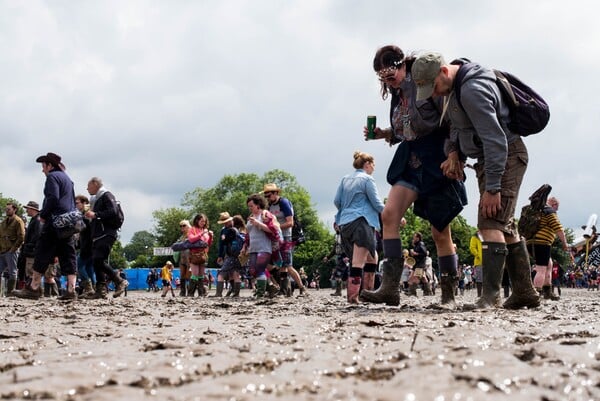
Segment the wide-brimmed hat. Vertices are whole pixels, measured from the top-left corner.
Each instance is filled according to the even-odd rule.
[[[167,265],[172,265],[172,262],[171,261],[167,261],[166,264]]]
[[[405,264],[406,264],[411,267],[412,267],[416,264],[416,260],[412,257],[408,256],[410,257],[405,258]]]
[[[51,164],[55,166],[59,166],[61,163],[62,158],[58,155],[54,153],[50,152],[49,152],[45,155],[39,156],[36,160],[36,162],[41,163],[46,163]]]
[[[34,210],[39,211],[39,204],[37,202],[33,201],[29,201],[24,207],[25,208],[33,209]]]
[[[280,189],[279,189],[275,183],[268,183],[264,185],[263,189],[263,193],[270,192],[276,192],[278,193],[282,190]]]
[[[228,222],[233,220],[233,219],[228,212],[221,212],[219,216],[219,220],[216,222],[219,224],[224,224]]]

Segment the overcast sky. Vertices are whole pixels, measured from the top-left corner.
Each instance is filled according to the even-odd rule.
[[[593,213],[600,213],[599,164],[600,118],[599,105],[600,25],[597,19],[600,3],[589,1],[388,1],[303,0],[299,1],[0,1],[0,123],[3,145],[0,149],[0,194],[22,201],[41,200],[44,178],[36,157],[49,151],[61,154],[78,193],[85,193],[87,179],[98,175],[122,202],[127,217],[121,238],[125,245],[136,231],[153,229],[152,211],[179,205],[184,193],[198,187],[211,188],[224,174],[262,173],[277,168],[292,173],[309,192],[322,220],[331,225],[335,211],[332,202],[340,177],[352,171],[352,153],[358,149],[374,154],[377,163],[375,176],[382,199],[390,190],[384,177],[394,151],[382,141],[364,142],[362,132],[368,114],[375,114],[382,126],[388,126],[389,101],[382,101],[371,61],[377,48],[392,43],[407,51],[437,50],[449,59],[465,56],[484,65],[510,71],[535,88],[550,104],[552,118],[545,132],[525,139],[531,159],[519,199],[519,210],[538,186],[548,182],[561,202],[559,215],[564,226],[576,229]],[[471,203],[462,214],[472,226],[476,224],[476,181],[471,169],[466,180]]]

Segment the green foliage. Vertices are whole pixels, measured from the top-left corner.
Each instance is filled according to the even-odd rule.
[[[318,215],[307,191],[297,183],[296,179],[290,174],[281,170],[272,170],[267,172],[261,177],[256,174],[244,173],[236,175],[226,175],[212,188],[197,188],[185,194],[182,203],[182,208],[165,209],[153,212],[156,238],[158,246],[168,246],[177,240],[180,235],[178,224],[181,219],[185,218],[191,220],[196,213],[206,213],[210,223],[210,228],[215,234],[215,243],[217,242],[221,227],[216,224],[219,214],[226,211],[231,215],[241,215],[245,220],[248,214],[247,204],[246,200],[249,195],[262,192],[264,184],[272,182],[282,189],[281,195],[292,202],[295,212],[303,225],[308,241],[297,248],[295,259],[304,262],[305,257],[312,248],[311,241],[317,243],[328,240],[331,235],[323,224],[318,220]],[[217,255],[217,246],[211,246],[209,253],[209,265],[214,265]]]
[[[418,231],[422,234],[425,245],[428,250],[433,261],[433,266],[437,269],[437,252],[431,232],[431,226],[429,222],[415,215],[411,206],[407,211],[404,217],[407,221],[406,226],[401,230],[400,235],[404,249],[408,249],[412,247],[412,237],[414,233]],[[476,231],[476,228],[468,225],[466,219],[459,215],[450,223],[452,238],[457,247],[457,252],[459,259],[459,263],[472,264],[473,259],[469,249],[471,235]]]
[[[110,260],[110,264],[113,269],[118,269],[122,268],[124,269],[128,267],[127,261],[125,258],[123,248],[121,243],[118,239],[113,245],[109,256]]]
[[[566,271],[566,267],[571,264],[570,254],[564,251],[562,242],[556,237],[551,249],[551,258],[557,261]],[[574,241],[575,237],[573,230],[569,228],[564,229],[567,242],[571,245]]]
[[[139,231],[134,233],[129,243],[124,248],[124,254],[127,260],[130,261],[136,260],[140,255],[145,256],[151,256],[153,247],[156,245],[156,237],[151,233],[147,231]]]
[[[4,212],[7,204],[12,203],[16,205],[17,209],[16,214],[21,217],[24,217],[26,214],[25,210],[20,202],[13,198],[7,198],[3,197],[2,193],[0,193],[0,209],[3,213]],[[1,221],[3,219],[1,218],[0,218]]]
[[[155,221],[154,232],[155,241],[153,245],[160,247],[165,247],[169,246],[178,240],[181,236],[181,230],[179,226],[179,221],[186,219],[190,220],[193,216],[191,211],[181,208],[171,207],[173,208],[161,209],[153,212],[153,217]]]

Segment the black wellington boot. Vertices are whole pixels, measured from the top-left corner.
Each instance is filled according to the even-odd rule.
[[[384,303],[391,306],[398,306],[400,302],[400,279],[404,263],[404,258],[389,258],[384,261],[382,265],[382,281],[380,287],[374,291],[363,290],[360,295],[360,299],[365,302],[376,303]]]
[[[508,250],[508,255],[506,259],[506,266],[512,287],[512,293],[504,303],[503,306],[506,309],[519,309],[525,307],[531,308],[540,306],[540,298],[532,283],[528,252],[526,246],[525,241],[521,241],[507,246]]]
[[[475,304],[467,304],[462,307],[467,310],[480,309],[486,309],[500,306],[500,291],[503,272],[508,251],[505,243],[487,242],[482,242],[482,267],[483,275],[482,294]]]

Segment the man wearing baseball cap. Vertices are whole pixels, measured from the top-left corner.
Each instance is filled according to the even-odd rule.
[[[461,150],[467,157],[477,159],[475,166],[480,195],[477,226],[483,238],[482,250],[483,287],[481,296],[472,307],[485,308],[497,306],[500,300],[500,290],[504,267],[506,266],[514,291],[504,304],[504,308],[513,309],[539,306],[539,297],[532,284],[528,254],[525,243],[520,238],[514,217],[518,194],[528,163],[527,149],[521,137],[507,128],[509,120],[509,109],[497,85],[495,71],[464,59],[455,60],[448,65],[440,53],[429,52],[419,55],[412,67],[412,75],[417,85],[417,100],[424,100],[431,96],[445,96],[443,116],[451,122],[452,134],[457,136]],[[446,166],[444,174],[461,175],[456,166]],[[460,91],[460,103],[455,94]]]

